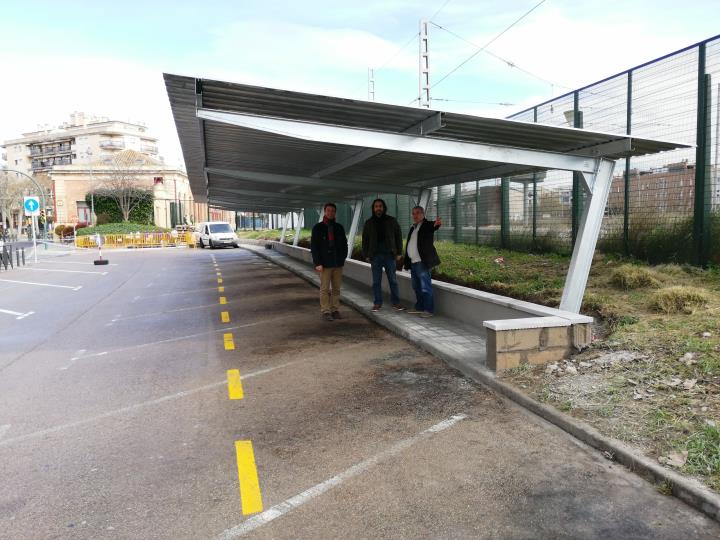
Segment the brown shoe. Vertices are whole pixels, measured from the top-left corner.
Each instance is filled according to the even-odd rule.
[[[342,317],[339,311],[335,310],[337,311],[333,311],[332,314],[331,313],[333,319],[342,319]]]
[[[403,311],[406,309],[405,306],[404,306],[400,304],[393,304],[393,308],[398,311]]]
[[[334,320],[332,314],[330,313],[324,313],[323,312],[322,317],[324,320],[332,322]]]
[[[381,309],[381,305],[375,304],[374,304],[372,308],[372,311],[375,312],[379,311]]]

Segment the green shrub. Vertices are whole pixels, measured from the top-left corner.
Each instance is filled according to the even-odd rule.
[[[98,220],[98,225],[102,224],[99,220],[101,214],[108,215],[108,220],[104,223],[119,223],[123,221],[123,217],[117,202],[111,198],[97,193],[94,194],[94,210]],[[129,221],[133,223],[150,224],[154,223],[154,197],[151,191],[149,196],[142,199],[142,201],[130,212]],[[87,205],[91,206],[91,195],[89,192],[85,198]]]
[[[691,313],[697,308],[703,307],[709,302],[708,294],[703,290],[695,287],[675,286],[660,290],[653,294],[650,303],[651,308],[656,311],[669,314],[678,313]]]
[[[100,213],[96,215],[96,225],[102,225],[107,224],[112,222],[112,220],[110,214],[106,213]]]
[[[109,223],[92,227],[88,227],[77,231],[77,235],[81,236],[99,234],[105,235],[110,234],[130,234],[138,232],[142,233],[147,232],[166,232],[170,229],[167,229],[150,224],[127,222],[121,222],[119,223]]]
[[[661,286],[661,281],[656,277],[656,273],[649,269],[629,264],[624,264],[615,269],[611,276],[611,283],[618,287],[627,290],[648,287],[652,287],[657,288]]]

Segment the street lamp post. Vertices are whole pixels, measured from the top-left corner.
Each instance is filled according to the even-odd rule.
[[[95,226],[94,198],[94,190],[95,186],[94,173],[92,165],[92,161],[89,159],[88,161],[90,170],[91,178],[91,189],[90,193],[91,197],[91,206],[90,225]],[[89,157],[93,155],[92,150],[88,147],[85,154]]]

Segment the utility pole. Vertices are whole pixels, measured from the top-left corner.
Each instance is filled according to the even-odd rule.
[[[374,68],[368,68],[368,101],[375,101],[375,87]]]
[[[420,20],[419,37],[419,98],[418,96],[419,107],[430,108],[431,104],[430,91],[429,62],[428,56],[429,52],[428,44],[429,34],[429,21],[424,19]]]

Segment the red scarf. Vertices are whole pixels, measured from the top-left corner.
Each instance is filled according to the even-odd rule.
[[[334,227],[330,227],[329,225],[330,221],[327,217],[323,217],[323,222],[327,227],[328,225],[328,239],[330,242],[334,242],[335,238],[334,233]]]

